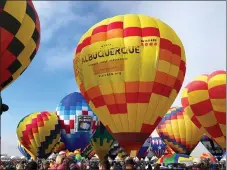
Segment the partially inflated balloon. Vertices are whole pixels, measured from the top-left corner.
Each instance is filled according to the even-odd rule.
[[[143,15],[128,14],[106,19],[93,26],[82,36],[77,47],[74,60],[74,69],[77,83],[81,92],[101,121],[125,150],[127,152],[133,151],[134,155],[153,131],[167,111],[175,99],[181,87],[184,77],[186,69],[185,62],[185,54],[183,46],[179,38],[172,28],[158,19]]]
[[[166,149],[166,145],[162,140],[160,137],[152,137],[151,144],[150,143],[151,147],[150,147],[148,152],[152,151],[155,155],[155,156],[159,158],[165,153]]]
[[[158,126],[157,131],[161,139],[175,151],[176,153],[187,154],[189,155],[194,148],[196,147],[200,140],[203,134],[203,133],[199,128],[198,129],[186,114],[185,115],[184,108],[182,107],[174,107],[170,109],[169,110]]]
[[[18,149],[23,156],[24,156],[28,161],[31,157],[24,147],[21,145],[20,141],[18,141]]]
[[[83,150],[88,144],[89,143],[93,133],[95,132],[97,126],[98,120],[96,116],[89,106],[88,105],[83,97],[80,93],[76,92],[75,92],[68,95],[62,99],[56,110],[58,116],[60,120],[61,128],[61,139],[65,145],[66,149],[67,149],[72,152],[76,150],[76,149],[80,149]]]
[[[209,152],[219,160],[221,159],[223,154],[224,154],[224,150],[215,142],[207,136],[205,135],[204,134],[200,141],[206,148]]]
[[[150,146],[152,138],[150,135],[146,140],[142,146],[139,150],[137,156],[138,157],[146,157],[148,152],[148,150]]]
[[[0,30],[0,78],[1,76],[0,83],[0,91],[4,89],[21,75],[25,71],[32,61],[36,54],[38,50],[40,42],[40,25],[39,18],[31,0],[19,1],[1,0],[0,7],[1,11]]]
[[[212,139],[224,149],[226,148],[226,71],[216,71],[209,75],[202,75],[197,77],[184,88],[182,96],[182,104],[185,108],[186,112],[194,123],[200,128],[204,128],[207,134],[212,137]]]
[[[105,159],[104,158],[108,153],[112,145],[115,141],[115,140],[111,134],[108,131],[105,127],[100,121],[99,124],[96,130],[96,131],[91,139],[91,144],[96,153],[101,161]]]
[[[25,147],[28,152],[33,158],[33,159],[40,158],[44,158],[44,159],[48,158],[53,151],[56,144],[60,139],[60,126],[58,118],[56,114],[51,112],[44,111],[42,112],[36,112],[29,115],[23,118],[19,123],[17,127],[17,133],[18,139],[23,146]]]

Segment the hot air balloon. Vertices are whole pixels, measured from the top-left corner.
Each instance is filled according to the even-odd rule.
[[[160,137],[152,137],[150,147],[148,151],[149,152],[153,152],[157,158],[159,158],[165,153],[166,149],[166,145],[162,140]]]
[[[185,115],[184,108],[182,107],[173,107],[169,109],[169,110],[158,126],[157,131],[161,139],[168,145],[177,153],[181,154],[185,154],[189,155],[194,148],[196,147],[200,140],[203,134],[203,133],[199,128],[198,129],[186,114]]]
[[[56,143],[58,144],[56,144],[53,152],[55,153],[55,154],[60,152],[61,151],[65,150],[65,144],[60,140],[60,141]]]
[[[74,61],[74,69],[76,80],[81,92],[89,104],[100,120],[112,134],[126,152],[135,156],[136,153],[161,120],[174,101],[181,87],[184,77],[186,69],[186,65],[184,48],[179,38],[171,27],[159,20],[155,18],[143,15],[128,14],[106,19],[93,26],[82,36],[76,49]]]
[[[31,0],[20,1],[16,1],[4,0],[0,5],[1,12],[0,29],[1,36],[0,41],[0,64],[1,62],[0,71],[0,91],[4,89],[20,76],[27,68],[34,58],[39,48],[40,40],[40,25],[39,18]]]
[[[27,152],[31,155],[34,160],[36,160],[36,158],[45,159],[49,157],[52,153],[56,144],[60,139],[60,124],[57,115],[53,112],[44,111],[42,112],[36,112],[29,115],[23,118],[19,123],[17,127],[17,133],[18,139],[22,145],[23,145]]]
[[[88,105],[83,97],[80,93],[76,92],[75,92],[68,95],[62,99],[56,110],[56,112],[60,120],[61,128],[61,139],[65,145],[66,149],[67,149],[72,152],[77,149],[79,149],[83,150],[89,143],[93,133],[95,132],[97,126],[98,120],[96,116],[89,106]]]
[[[152,138],[150,135],[139,150],[137,156],[137,157],[141,157],[139,158],[143,157],[143,158],[147,156],[148,152],[149,147],[150,148]]]
[[[91,143],[92,147],[95,151],[101,161],[103,161],[105,157],[108,153],[112,145],[115,141],[115,140],[111,134],[108,131],[105,127],[100,121],[96,130],[96,131],[91,139]]]
[[[197,127],[204,129],[207,135],[212,137],[212,139],[224,149],[226,148],[226,71],[218,70],[209,75],[202,75],[197,77],[184,88],[181,102],[184,107],[186,112]]]
[[[23,156],[24,156],[28,161],[31,157],[24,147],[21,145],[20,141],[18,141],[18,146],[17,144],[18,148],[18,149]]]
[[[206,150],[207,148],[209,152],[219,160],[221,160],[222,157],[224,153],[224,150],[215,142],[206,135],[203,135],[203,136],[200,141],[206,148]]]

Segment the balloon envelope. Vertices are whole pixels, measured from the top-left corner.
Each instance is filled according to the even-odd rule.
[[[224,149],[226,148],[226,71],[218,70],[209,75],[201,75],[196,78],[191,82],[183,89],[181,102],[184,107],[186,112],[189,116],[196,126],[204,130],[205,130],[206,134],[212,137],[212,139]]]
[[[61,151],[65,150],[65,144],[60,140],[60,141],[56,143],[58,144],[56,144],[53,152],[55,153],[55,154],[60,152]]]
[[[44,159],[48,158],[52,153],[56,144],[60,139],[60,126],[58,118],[56,114],[52,112],[42,111],[44,112],[36,112],[29,115],[23,118],[19,123],[17,127],[17,133],[18,139],[20,142],[26,149],[31,156],[35,159],[37,158]]]
[[[144,15],[127,14],[106,19],[98,23],[92,27],[82,36],[76,49],[74,61],[74,70],[78,86],[81,92],[101,121],[125,150],[129,155],[130,151],[134,155],[153,131],[174,101],[180,89],[183,82],[186,69],[185,62],[185,54],[183,46],[180,40],[172,28],[158,19]]]
[[[31,0],[19,1],[4,0],[1,4],[1,13],[0,30],[1,34],[0,41],[0,64],[1,62],[0,71],[0,91],[4,89],[20,76],[27,68],[30,64],[35,56],[39,48],[40,40],[40,25],[39,18],[33,4]]]
[[[18,149],[23,156],[24,156],[28,161],[31,157],[27,151],[25,149],[20,143],[20,141],[18,141]]]
[[[203,134],[202,133],[199,128],[198,129],[185,113],[183,107],[174,107],[169,109],[169,110],[158,126],[157,131],[161,139],[168,145],[177,153],[184,154],[190,154],[192,150],[196,147],[200,140]]]
[[[101,161],[104,160],[105,156],[107,156],[108,153],[112,145],[115,141],[115,140],[111,134],[108,131],[105,127],[100,121],[99,124],[96,130],[96,131],[91,139],[91,144],[96,153]]]
[[[98,121],[96,116],[87,103],[81,94],[77,92],[75,92],[68,95],[62,99],[56,110],[58,116],[60,120],[61,128],[61,139],[67,149],[72,152],[77,149],[81,149],[83,150],[88,144],[89,143],[93,133],[95,132],[97,125],[97,121]]]

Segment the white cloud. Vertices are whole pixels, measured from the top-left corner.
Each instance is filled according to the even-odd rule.
[[[44,58],[45,66],[46,66],[45,69],[49,71],[62,70],[72,70],[73,72],[73,62],[74,52],[75,50],[67,48],[68,47],[56,47],[47,51],[43,57]]]

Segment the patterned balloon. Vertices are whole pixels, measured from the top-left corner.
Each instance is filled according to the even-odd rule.
[[[197,127],[205,130],[207,135],[211,136],[214,141],[218,144],[224,149],[226,148],[226,71],[218,70],[209,75],[203,75],[199,76],[191,82],[184,88],[181,102],[184,107],[186,112]]]
[[[65,144],[60,140],[56,145],[54,149],[54,152],[55,154],[60,152],[61,151],[65,150]]]
[[[59,105],[56,110],[56,112],[60,120],[61,128],[61,139],[65,145],[66,149],[67,149],[72,152],[77,149],[79,149],[83,150],[88,144],[89,143],[93,133],[95,132],[97,126],[98,120],[96,116],[89,106],[88,105],[83,97],[80,93],[76,92],[75,92],[68,95],[62,99]]]
[[[103,124],[99,121],[98,127],[97,127],[96,131],[91,139],[91,142],[90,142],[93,148],[98,156],[101,162],[102,161],[103,161],[105,157],[108,153],[112,145],[115,141],[115,140],[111,134],[108,131]]]
[[[18,149],[23,156],[24,156],[28,161],[31,157],[24,147],[21,145],[20,141],[18,141],[18,145],[17,143]]]
[[[0,78],[1,76],[0,83],[0,91],[4,89],[21,75],[27,68],[32,61],[36,54],[38,50],[40,42],[40,25],[39,18],[31,0],[17,1],[5,0],[1,0],[0,5],[0,39]]]
[[[187,154],[189,155],[194,148],[196,147],[200,140],[203,134],[203,132],[193,124],[193,123],[185,113],[183,107],[174,107],[170,109],[169,110],[158,126],[157,131],[161,139],[175,151],[176,153]]]
[[[33,159],[40,158],[46,159],[47,158],[51,155],[57,142],[60,140],[60,130],[61,132],[59,121],[57,116],[54,112],[50,112],[45,111],[41,112],[36,112],[29,115],[23,118],[19,123],[17,127],[17,135],[20,142],[26,149],[28,152],[33,158]]]
[[[219,160],[221,159],[224,152],[224,150],[215,142],[206,135],[203,135],[203,136],[200,141],[206,148],[206,150],[207,148],[209,152]]]
[[[174,101],[180,89],[183,82],[186,69],[186,62],[184,48],[179,38],[172,28],[158,19],[144,15],[128,14],[105,19],[92,27],[82,36],[76,49],[74,61],[74,70],[78,86],[91,107],[101,121],[111,133],[128,154],[135,155],[146,140],[154,130]]]
[[[150,135],[139,150],[137,154],[137,157],[146,157],[149,150],[148,150],[150,147],[152,138]]]
[[[152,137],[151,143],[150,146],[152,147],[150,147],[148,152],[152,151],[155,155],[155,156],[159,158],[165,153],[166,149],[166,145],[162,140],[160,137]]]
[[[173,163],[178,163],[191,162],[192,164],[193,160],[193,157],[187,155],[181,154],[177,154],[176,153],[172,154],[164,155],[156,162],[160,164],[163,163],[166,165]]]

